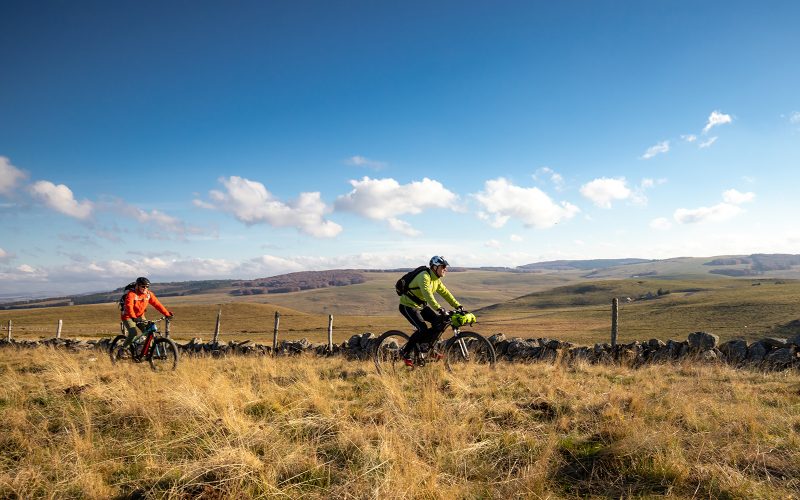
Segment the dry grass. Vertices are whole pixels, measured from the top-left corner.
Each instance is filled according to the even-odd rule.
[[[375,375],[372,365],[333,359],[291,358],[186,359],[175,373],[155,375],[144,365],[113,366],[97,353],[68,354],[50,350],[22,351],[0,351],[0,497],[99,498],[140,494],[155,498],[288,497],[420,498],[643,496],[734,498],[784,498],[800,496],[800,374],[739,371],[723,366],[665,365],[638,369],[582,365],[570,368],[543,364],[500,364],[495,371],[468,368],[451,375],[437,365],[392,377]]]

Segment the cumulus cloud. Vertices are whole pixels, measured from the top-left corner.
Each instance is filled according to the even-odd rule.
[[[0,247],[0,262],[4,262],[10,260],[15,256],[4,249]]]
[[[511,234],[509,238],[512,242],[522,242],[523,240],[524,239],[520,236],[515,234]]]
[[[357,155],[346,159],[345,164],[353,166],[371,168],[369,169],[380,170],[386,167],[388,163],[384,162],[370,159],[362,156]]]
[[[502,227],[511,217],[519,220],[528,227],[545,228],[550,227],[572,217],[580,211],[577,207],[567,202],[555,203],[547,194],[535,187],[525,188],[514,185],[504,178],[485,181],[484,190],[474,195],[475,199],[482,205],[486,213],[478,215],[490,221],[494,227]]]
[[[723,192],[723,200],[727,203],[737,204],[741,204],[747,202],[753,201],[755,197],[755,193],[751,192],[742,193],[735,189],[730,189]]]
[[[240,221],[249,225],[265,223],[275,227],[293,227],[306,234],[320,238],[333,237],[339,234],[342,229],[340,225],[325,219],[324,215],[330,211],[322,200],[319,192],[304,192],[299,195],[298,199],[287,203],[275,198],[262,183],[235,176],[220,178],[219,182],[225,187],[225,191],[213,190],[209,193],[211,203],[195,201],[195,205],[213,208],[231,214]]]
[[[98,204],[97,208],[113,211],[135,220],[141,224],[157,230],[155,233],[147,233],[147,236],[153,239],[170,239],[173,237],[181,239],[185,238],[189,234],[199,234],[204,233],[200,228],[189,226],[183,221],[175,217],[155,209],[147,211],[132,205],[122,200],[119,199],[109,202]],[[215,208],[210,203],[204,208]],[[195,204],[200,200],[194,200]]]
[[[738,205],[751,201],[755,198],[755,194],[751,192],[743,193],[731,188],[723,193],[723,202],[709,207],[701,207],[693,209],[680,209],[676,210],[673,216],[674,220],[682,224],[689,224],[705,222],[720,222],[728,220],[738,215],[745,210]]]
[[[500,242],[494,239],[493,239],[486,241],[484,244],[485,247],[495,249],[500,249],[502,245],[501,244]]]
[[[396,217],[405,214],[418,214],[428,209],[442,208],[455,210],[458,197],[437,181],[426,178],[403,185],[391,178],[375,179],[364,177],[360,180],[349,180],[353,188],[349,193],[338,197],[334,205],[336,210],[352,212],[371,219],[387,221],[392,229],[408,234],[419,234],[406,223]]]
[[[790,123],[795,124],[800,124],[800,112],[796,111],[792,113],[791,114],[789,118]]]
[[[611,208],[613,200],[623,200],[628,198],[632,195],[632,191],[627,187],[625,177],[619,178],[599,178],[589,182],[580,188],[580,193],[596,205],[602,208]]]
[[[21,181],[27,177],[26,173],[11,164],[9,158],[0,155],[0,195],[10,195]]]
[[[50,208],[69,216],[79,219],[86,219],[90,217],[93,211],[93,203],[87,200],[78,202],[74,197],[73,193],[70,188],[62,184],[56,185],[48,181],[37,181],[28,188],[33,197],[38,199]]]
[[[718,138],[719,137],[715,136],[710,138],[709,139],[698,144],[698,147],[702,149],[707,148],[714,144]]]
[[[709,130],[714,127],[732,122],[732,118],[730,115],[721,113],[721,112],[714,110],[709,116],[707,123],[703,129],[703,133],[708,133]]]
[[[693,134],[687,134],[685,135],[681,135],[681,138],[686,142],[692,143],[696,141],[697,140],[697,136]]]
[[[395,218],[388,218],[387,221],[389,225],[393,230],[408,236],[417,236],[421,234],[418,230],[414,229],[408,222]]]
[[[564,181],[563,176],[556,172],[552,169],[548,167],[540,167],[533,175],[533,179],[538,181],[540,178],[545,177],[549,179],[555,186],[556,190],[561,191],[564,185]]]
[[[669,140],[660,142],[655,145],[648,148],[641,158],[646,160],[667,152],[670,150]]]

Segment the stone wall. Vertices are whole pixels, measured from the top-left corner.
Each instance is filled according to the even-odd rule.
[[[613,346],[607,343],[599,343],[592,346],[580,346],[554,339],[507,337],[501,333],[490,336],[489,340],[495,348],[498,360],[509,362],[553,362],[570,363],[580,361],[592,363],[616,363],[634,367],[650,363],[663,363],[684,360],[695,360],[707,362],[722,362],[739,367],[749,366],[763,369],[780,370],[800,367],[800,334],[788,339],[766,338],[750,343],[744,340],[729,340],[721,344],[717,335],[705,332],[692,332],[684,341],[651,339],[645,342],[635,342]],[[280,341],[275,354],[281,356],[307,354],[321,356],[342,356],[352,360],[366,360],[371,358],[377,337],[370,333],[355,334],[342,344],[334,344],[332,352],[328,351],[327,344],[313,344],[305,339]],[[187,343],[178,345],[183,356],[272,355],[272,346],[252,342],[204,343],[198,338]],[[56,339],[34,341],[24,340],[0,340],[0,347],[30,348],[44,346],[74,350],[96,349],[107,352],[112,338],[98,340]]]

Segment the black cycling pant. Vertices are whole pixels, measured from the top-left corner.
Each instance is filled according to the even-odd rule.
[[[421,343],[432,343],[436,341],[443,330],[442,328],[443,320],[432,308],[426,305],[421,308],[410,307],[400,304],[399,309],[400,313],[408,320],[415,329],[415,331],[411,336],[409,341],[403,351],[409,355],[414,351],[411,350]],[[432,323],[430,328],[426,323],[426,321]]]

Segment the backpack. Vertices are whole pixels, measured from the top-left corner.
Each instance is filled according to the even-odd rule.
[[[125,303],[125,299],[129,291],[135,290],[136,286],[136,282],[132,282],[124,287],[123,292],[121,296],[118,301],[119,308],[121,312],[124,312]]]
[[[422,272],[426,271],[429,268],[426,266],[421,266],[404,274],[395,284],[395,290],[398,296],[402,296],[404,295],[419,305],[423,304],[425,302],[410,293],[409,285],[414,278]]]

